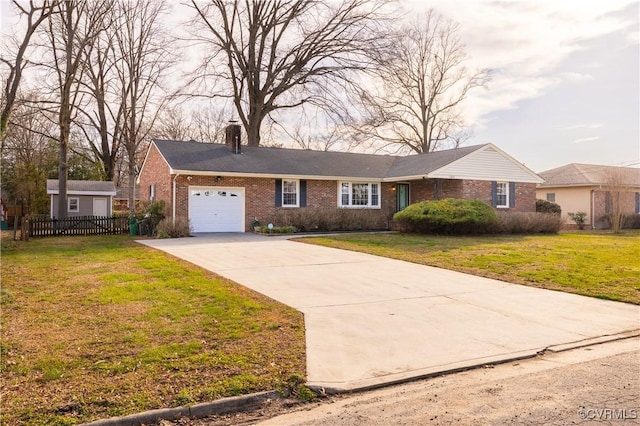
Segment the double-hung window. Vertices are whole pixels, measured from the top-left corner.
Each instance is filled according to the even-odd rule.
[[[298,180],[288,180],[282,179],[282,207],[299,207],[299,189]]]
[[[380,208],[380,185],[376,183],[346,182],[341,182],[340,185],[339,203],[340,207]]]
[[[509,208],[509,186],[508,182],[496,182],[496,207]]]
[[[75,213],[79,212],[79,198],[75,197],[71,197],[67,199],[68,205],[68,212],[72,212]]]

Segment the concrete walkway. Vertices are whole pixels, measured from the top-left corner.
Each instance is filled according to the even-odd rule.
[[[359,253],[299,243],[279,237],[265,237],[248,234],[205,234],[192,238],[139,241],[209,270],[302,311],[305,317],[308,385],[339,391],[362,389],[448,371],[533,355],[545,349],[558,350],[640,334],[640,306],[527,287],[426,266]]]

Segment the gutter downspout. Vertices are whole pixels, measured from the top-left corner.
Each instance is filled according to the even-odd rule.
[[[177,174],[176,174],[173,180],[172,187],[172,224],[175,225],[176,217],[176,192],[177,186],[176,182],[177,178],[181,175]]]

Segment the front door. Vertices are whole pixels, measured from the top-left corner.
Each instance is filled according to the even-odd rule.
[[[397,211],[400,211],[407,207],[410,203],[410,185],[405,183],[396,184]]]

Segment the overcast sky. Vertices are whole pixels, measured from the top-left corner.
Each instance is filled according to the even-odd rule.
[[[430,7],[460,24],[460,35],[465,45],[472,67],[493,69],[493,79],[487,89],[478,89],[466,100],[464,113],[473,130],[467,145],[492,142],[537,172],[574,162],[614,165],[638,165],[640,161],[640,35],[639,30],[640,0],[402,0],[410,15]],[[0,13],[5,33],[9,0],[0,0]]]
[[[411,8],[432,7],[460,24],[461,36],[471,59],[477,66],[494,70],[494,78],[488,88],[472,95],[466,104],[468,121],[475,125],[470,144],[492,142],[537,172],[574,162],[614,165],[638,165],[640,156],[640,139],[639,0],[431,0],[427,2],[416,1],[410,2]]]

